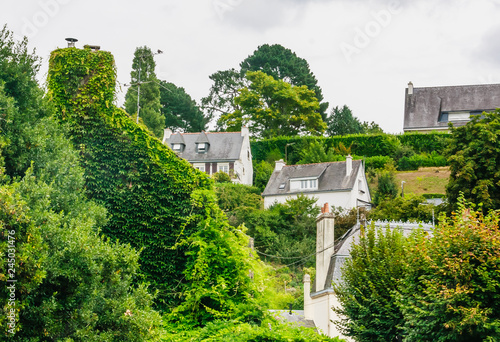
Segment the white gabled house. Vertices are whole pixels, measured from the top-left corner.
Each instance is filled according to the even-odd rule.
[[[371,208],[371,197],[365,173],[363,161],[359,160],[354,160],[348,155],[346,161],[311,164],[293,165],[286,166],[282,159],[277,161],[274,171],[262,195],[264,199],[264,207],[267,208],[274,203],[283,203],[289,198],[296,198],[298,194],[303,194],[307,196],[318,198],[317,203],[328,203],[333,206],[348,209],[359,207]]]
[[[168,128],[164,131],[163,143],[167,145],[181,157],[185,159],[189,162],[197,169],[211,175],[219,171],[227,173],[233,177],[233,182],[249,185],[253,185],[253,169],[248,128],[243,127],[241,132],[210,132],[188,133],[174,133]]]

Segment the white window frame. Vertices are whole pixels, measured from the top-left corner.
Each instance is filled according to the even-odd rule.
[[[172,150],[175,151],[181,151],[182,147],[182,144],[178,143],[174,143],[173,145],[172,143]]]
[[[218,172],[221,171],[226,173],[229,174],[229,163],[217,163],[217,170]]]
[[[302,178],[290,179],[290,190],[300,190],[300,191],[304,190],[311,191],[318,190],[318,178],[314,177],[306,177]]]
[[[205,163],[194,163],[193,166],[194,168],[199,170],[203,172],[206,172],[205,167]]]
[[[207,150],[207,143],[198,143],[197,146],[197,152],[206,152]]]

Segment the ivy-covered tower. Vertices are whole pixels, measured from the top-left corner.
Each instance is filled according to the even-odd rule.
[[[205,174],[192,168],[188,162],[178,157],[143,127],[135,123],[124,110],[114,106],[116,74],[113,56],[109,52],[95,51],[89,48],[79,49],[72,47],[52,51],[48,76],[49,96],[55,105],[58,119],[68,126],[72,140],[81,153],[81,162],[85,170],[87,195],[108,209],[108,221],[102,225],[102,232],[114,240],[129,243],[141,251],[141,270],[152,287],[159,290],[158,303],[161,309],[176,303],[176,287],[186,266],[185,248],[172,248],[183,234],[189,234],[195,224],[187,224],[187,218],[192,212],[191,195],[194,190],[211,188],[211,181]]]

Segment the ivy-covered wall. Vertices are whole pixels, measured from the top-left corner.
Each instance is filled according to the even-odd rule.
[[[142,272],[153,288],[159,290],[158,305],[163,309],[177,303],[176,286],[186,266],[185,248],[172,249],[182,232],[189,234],[194,225],[181,228],[193,209],[189,198],[194,190],[212,188],[211,180],[203,173],[196,170],[186,161],[178,157],[145,129],[137,124],[122,110],[113,105],[115,94],[115,68],[113,56],[108,52],[86,49],[66,48],[53,51],[50,58],[48,81],[49,95],[56,107],[58,119],[69,127],[73,142],[81,153],[81,162],[85,170],[86,190],[89,197],[104,205],[109,211],[109,221],[101,230],[113,239],[128,243],[142,251],[140,259]]]

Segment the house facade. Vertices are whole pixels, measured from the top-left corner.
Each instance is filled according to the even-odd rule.
[[[340,303],[336,297],[333,288],[333,284],[339,284],[342,280],[342,267],[346,259],[350,257],[351,246],[359,241],[361,230],[361,225],[359,222],[347,232],[341,238],[336,241],[334,239],[334,215],[329,212],[327,204],[325,206],[317,220],[316,263],[316,279],[312,285],[309,275],[306,274],[304,278],[304,320],[313,321],[318,331],[328,336],[333,337],[338,336],[352,342],[352,339],[342,335],[335,323],[343,319],[331,309],[333,307],[339,307]],[[409,235],[413,229],[423,229],[431,233],[433,226],[429,224],[423,224],[396,222],[381,222],[374,222],[376,227],[384,229],[397,229],[402,230],[405,235]],[[364,225],[371,224],[364,222]]]
[[[461,126],[466,124],[470,119],[471,115],[478,115],[485,111],[490,112],[500,107],[500,84],[457,86],[435,87],[416,87],[410,82],[405,92],[404,132],[418,131],[420,132],[443,131],[447,131],[449,122],[456,126]]]
[[[313,197],[317,198],[317,203],[328,203],[334,206],[349,209],[357,207],[371,207],[371,197],[365,173],[363,161],[359,160],[352,160],[352,156],[347,156],[346,161],[298,165],[291,165],[287,166],[282,160],[277,161],[274,171],[262,195],[264,199],[264,207],[267,208],[275,203],[283,203],[289,198],[296,198],[298,194],[303,194],[309,197]]]
[[[243,127],[241,132],[210,132],[188,133],[174,133],[169,129],[165,129],[163,143],[167,145],[182,158],[191,163],[193,167],[210,175],[220,171],[224,172],[230,175],[234,182],[249,185],[253,185],[253,169],[248,128]]]

